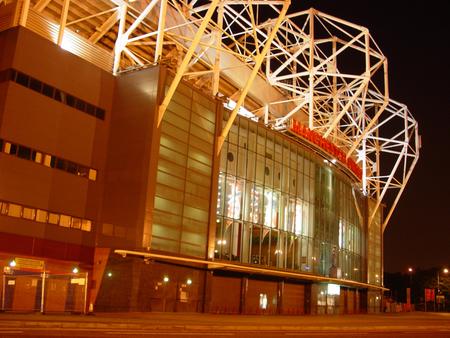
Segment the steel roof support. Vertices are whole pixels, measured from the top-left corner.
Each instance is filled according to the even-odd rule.
[[[235,107],[231,113],[229,118],[221,134],[217,140],[217,144],[216,153],[219,154],[230,129],[240,109],[255,78],[258,73],[272,42],[275,37],[278,30],[285,17],[287,11],[290,5],[290,0],[286,0],[284,3],[279,15],[269,35],[265,41],[264,46],[260,53],[255,56],[253,68],[245,86],[243,87],[238,100]]]
[[[159,107],[158,111],[158,115],[157,126],[159,127],[162,121],[164,114],[181,79],[187,69],[187,67],[202,37],[207,26],[213,15],[220,0],[212,0],[210,6],[201,23],[188,50],[185,55],[181,64],[178,68],[174,78],[168,89],[163,101]]]

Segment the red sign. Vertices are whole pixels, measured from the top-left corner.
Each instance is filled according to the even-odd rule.
[[[435,291],[436,290],[432,289],[425,288],[425,301],[434,301],[435,297]]]
[[[339,148],[331,142],[325,139],[318,133],[312,130],[295,120],[291,120],[291,125],[289,130],[295,134],[300,136],[318,146],[324,150],[345,165],[360,179],[362,178],[362,169],[358,166],[354,160],[350,158],[346,158],[346,154]]]

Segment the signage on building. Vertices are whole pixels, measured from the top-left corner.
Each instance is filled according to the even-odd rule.
[[[44,269],[44,261],[40,260],[25,258],[17,257],[14,259],[15,263],[15,268],[18,269],[26,270],[43,271]]]
[[[346,154],[339,148],[336,145],[322,137],[320,134],[314,131],[303,125],[297,121],[291,119],[289,130],[292,133],[298,135],[316,145],[331,155],[348,168],[360,179],[362,178],[362,170],[356,163],[352,158],[347,158]]]

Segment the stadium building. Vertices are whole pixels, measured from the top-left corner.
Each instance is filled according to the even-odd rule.
[[[0,226],[1,302],[3,311],[81,312],[94,311],[179,311],[254,314],[320,314],[376,312],[381,310],[383,285],[383,233],[418,159],[420,144],[417,124],[405,105],[389,99],[387,60],[367,29],[312,9],[293,13],[288,0],[240,1],[152,0],[1,0],[0,7]]]

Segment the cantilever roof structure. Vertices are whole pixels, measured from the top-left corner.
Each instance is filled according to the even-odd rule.
[[[383,226],[385,228],[419,158],[420,140],[417,123],[405,105],[390,99],[389,94],[387,59],[371,36],[368,29],[312,9],[296,13],[288,13],[290,0],[214,0],[210,1],[184,0],[97,0],[93,1],[73,0],[24,0],[15,22],[33,30],[64,48],[115,74],[163,63],[174,71],[174,78],[159,109],[160,122],[178,84],[182,79],[211,94],[235,102],[230,118],[217,142],[219,151],[236,115],[244,107],[269,127],[282,132],[288,130],[293,119],[338,147],[347,159],[354,159],[363,173],[357,180],[361,190],[376,201],[370,220],[390,193],[392,203],[388,208]],[[0,6],[8,6],[10,1],[0,0]]]

